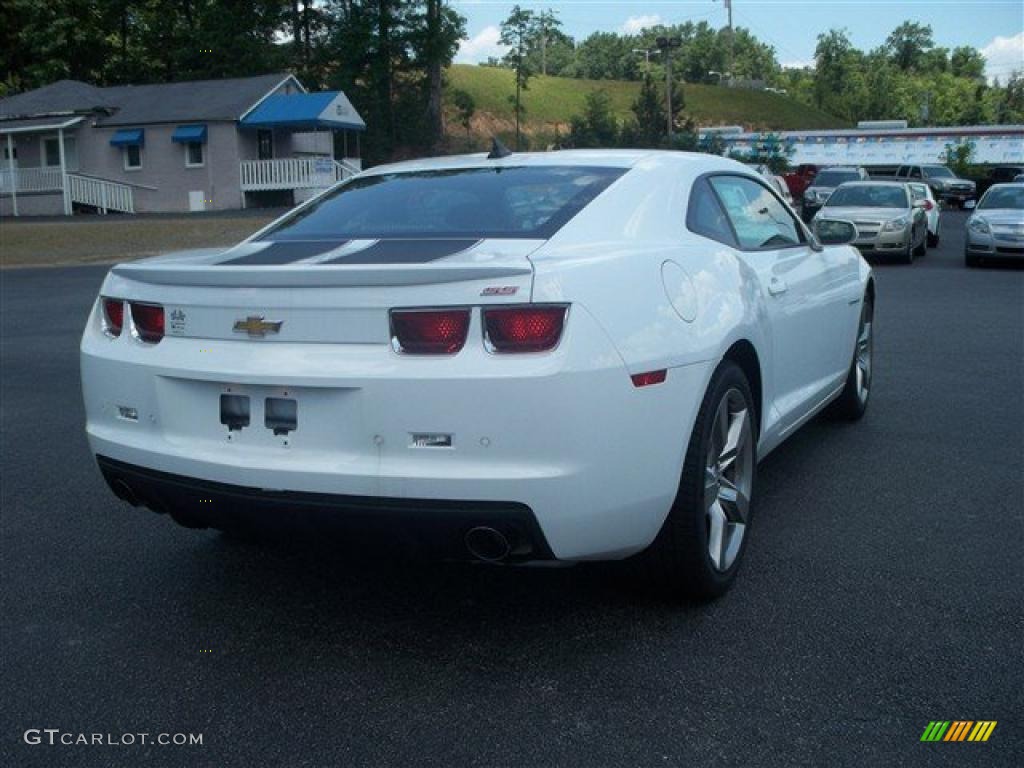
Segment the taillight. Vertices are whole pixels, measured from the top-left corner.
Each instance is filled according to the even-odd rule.
[[[566,306],[545,306],[526,305],[513,307],[483,308],[483,318],[487,344],[491,351],[499,353],[516,353],[539,352],[550,350],[557,345],[562,334],[566,312]]]
[[[935,205],[930,201],[932,200],[925,199],[923,203],[923,207],[925,211],[931,211]]]
[[[106,332],[111,336],[118,337],[122,331],[123,325],[124,305],[122,299],[107,298],[103,298],[102,303],[104,314]]]
[[[161,305],[146,304],[131,302],[130,306],[132,319],[140,339],[145,342],[152,343],[158,343],[164,336],[164,309]]]
[[[409,354],[455,354],[465,345],[470,321],[470,308],[465,308],[437,310],[392,310],[390,314],[392,338],[397,350]]]

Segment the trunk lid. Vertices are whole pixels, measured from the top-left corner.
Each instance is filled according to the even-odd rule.
[[[164,305],[167,337],[237,340],[258,339],[263,342],[312,342],[365,344],[390,343],[388,312],[392,308],[457,306],[527,302],[531,299],[533,268],[528,256],[545,241],[530,239],[392,239],[336,241],[249,241],[228,250],[208,249],[179,253],[116,266],[108,278],[102,294]]]

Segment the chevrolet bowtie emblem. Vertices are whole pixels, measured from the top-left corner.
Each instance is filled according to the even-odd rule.
[[[234,323],[233,332],[246,333],[251,337],[263,337],[269,333],[278,333],[284,321],[270,322],[264,321],[264,316],[249,316],[244,320],[238,320]]]

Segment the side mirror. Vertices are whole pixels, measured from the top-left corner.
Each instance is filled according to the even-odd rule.
[[[815,220],[814,227],[815,233],[819,241],[824,245],[839,245],[851,243],[856,240],[859,234],[853,222],[847,220],[820,218]]]

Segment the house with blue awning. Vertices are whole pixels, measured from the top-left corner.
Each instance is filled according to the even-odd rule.
[[[255,77],[145,85],[100,87],[68,79],[0,100],[0,215],[48,215],[79,212],[173,212],[238,209],[243,207],[296,204],[360,170],[360,136],[367,126],[347,97],[340,91],[310,92],[292,75],[276,74]]]

